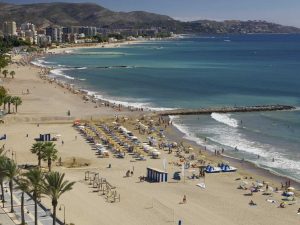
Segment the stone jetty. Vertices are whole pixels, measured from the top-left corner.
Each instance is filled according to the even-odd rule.
[[[292,110],[296,108],[294,106],[282,105],[257,105],[259,106],[254,106],[234,107],[230,107],[214,108],[210,108],[190,109],[185,109],[167,110],[158,112],[158,114],[162,116],[177,115],[195,115],[216,113],[220,113],[241,112],[254,112],[269,111],[273,111]]]

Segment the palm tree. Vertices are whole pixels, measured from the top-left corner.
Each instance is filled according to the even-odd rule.
[[[6,105],[9,104],[7,103],[11,101],[11,96],[7,95],[6,94],[3,98],[3,108],[5,111],[6,107]]]
[[[12,99],[13,97],[8,95],[7,98],[8,110],[8,114],[12,113],[11,112],[11,107]]]
[[[24,194],[30,190],[29,187],[29,181],[27,179],[23,178],[19,179],[17,183],[18,183],[17,189],[21,190],[22,194],[21,192],[21,225],[25,225],[25,221],[24,204]]]
[[[9,160],[5,160],[4,166],[5,166],[4,170],[9,181],[9,186],[11,197],[11,213],[15,212],[14,211],[13,198],[13,192],[14,178],[16,178],[19,173],[19,169],[16,163],[12,160],[8,159]]]
[[[42,158],[43,160],[48,162],[48,168],[50,173],[51,171],[52,161],[53,161],[57,160],[58,156],[57,155],[58,152],[56,148],[55,149],[55,144],[52,142],[45,142],[44,145],[42,153]]]
[[[22,99],[20,97],[16,96],[14,97],[12,97],[11,102],[14,104],[16,112],[17,112],[17,110],[18,106],[22,104]]]
[[[14,79],[15,73],[15,71],[11,71],[10,74],[11,78]]]
[[[3,70],[2,73],[4,76],[4,78],[6,78],[8,74],[8,70]]]
[[[53,210],[53,225],[57,224],[56,223],[56,209],[58,204],[58,200],[62,194],[63,194],[68,191],[72,190],[72,188],[75,183],[76,182],[70,182],[64,179],[65,174],[62,174],[58,172],[49,172],[45,177],[45,179],[43,187],[43,193],[47,195],[51,198],[52,202]]]
[[[33,144],[31,149],[31,153],[36,154],[38,158],[38,166],[41,167],[42,154],[44,147],[44,143],[42,142],[37,142]]]
[[[12,96],[8,95],[6,95],[3,100],[4,105],[4,109],[3,107],[4,111],[6,108],[6,104],[8,104],[8,113],[10,113],[10,106],[12,102]]]
[[[29,181],[30,193],[32,193],[34,202],[35,204],[35,225],[39,224],[38,223],[37,216],[37,199],[41,197],[42,191],[42,187],[44,176],[44,175],[40,169],[35,168],[25,173],[25,176],[28,180]]]
[[[4,207],[5,199],[4,194],[4,184],[3,186],[4,180],[5,180],[7,176],[5,170],[6,159],[7,161],[8,159],[8,158],[2,155],[0,157],[0,182],[1,188],[2,202],[3,209]]]

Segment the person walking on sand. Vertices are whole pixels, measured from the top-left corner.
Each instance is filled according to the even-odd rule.
[[[182,203],[185,204],[186,204],[187,201],[186,196],[185,194],[183,197],[183,199]]]

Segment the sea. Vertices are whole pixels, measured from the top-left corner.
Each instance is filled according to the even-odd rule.
[[[249,34],[247,35],[208,35],[204,36],[190,35],[185,35],[173,40],[149,41],[136,44],[124,45],[117,48],[102,48],[73,50],[71,54],[50,56],[38,59],[33,63],[52,68],[50,76],[75,85],[102,99],[129,106],[141,107],[156,110],[187,108],[200,108],[230,106],[249,106],[271,104],[283,104],[295,106],[296,110],[289,111],[213,114],[209,115],[179,116],[171,117],[173,124],[183,133],[185,138],[194,141],[212,151],[223,149],[228,156],[249,161],[274,173],[289,177],[300,182],[300,34]]]

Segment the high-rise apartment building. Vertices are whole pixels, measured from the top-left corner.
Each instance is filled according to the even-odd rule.
[[[63,32],[62,28],[51,27],[47,27],[46,30],[46,36],[50,36],[52,41],[52,43],[57,42],[57,43],[61,43],[62,41],[62,36]]]
[[[6,36],[13,36],[17,35],[16,22],[12,21],[5,21],[3,24],[3,34]]]

